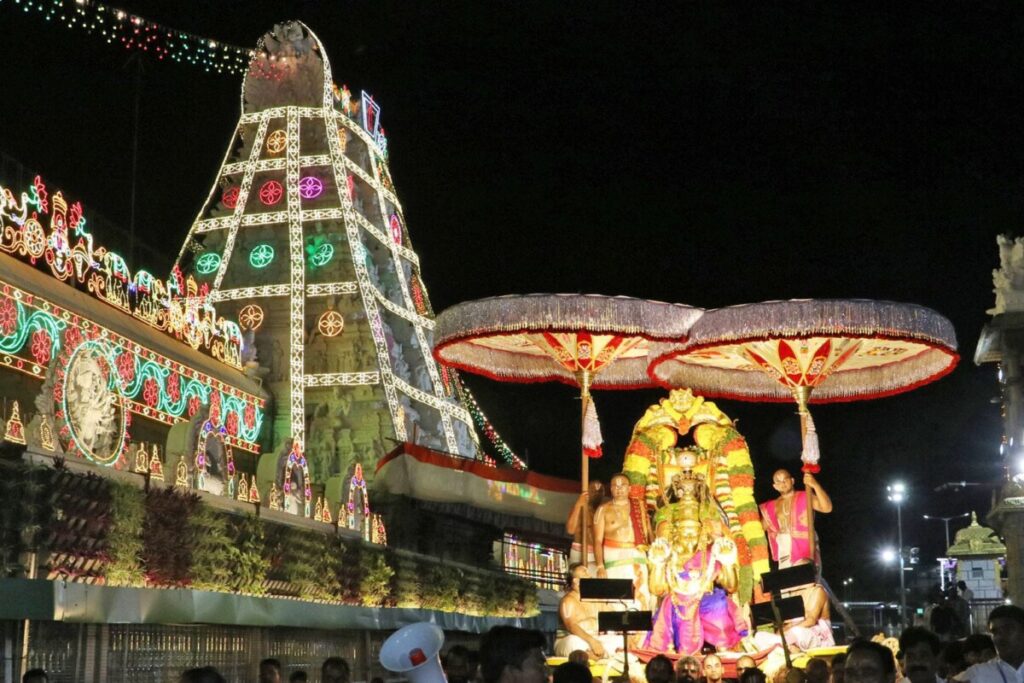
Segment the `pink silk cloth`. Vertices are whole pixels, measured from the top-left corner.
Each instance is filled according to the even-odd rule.
[[[803,560],[812,560],[809,532],[808,507],[808,498],[805,491],[794,491],[793,502],[790,514],[790,531],[791,543],[789,560],[785,566],[792,566]],[[759,505],[768,539],[773,560],[780,561],[779,552],[778,535],[781,531],[776,509],[778,498]]]

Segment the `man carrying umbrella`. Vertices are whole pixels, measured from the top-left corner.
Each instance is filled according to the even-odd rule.
[[[760,505],[761,515],[771,551],[772,559],[777,561],[780,569],[793,566],[803,560],[813,560],[818,565],[816,542],[812,542],[810,518],[811,512],[808,508],[808,492],[812,493],[811,504],[815,513],[828,514],[832,509],[832,501],[813,475],[808,472],[802,476],[806,491],[794,490],[794,479],[788,471],[781,469],[773,474],[773,488],[779,493],[779,497]]]

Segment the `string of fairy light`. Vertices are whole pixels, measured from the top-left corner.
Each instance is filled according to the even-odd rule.
[[[151,54],[158,60],[168,60],[201,68],[208,72],[243,74],[248,66],[252,53],[250,49],[172,28],[117,7],[92,0],[9,0],[25,12],[39,14],[46,22],[63,23],[68,29],[79,30],[105,38],[107,43],[119,45],[127,51]]]

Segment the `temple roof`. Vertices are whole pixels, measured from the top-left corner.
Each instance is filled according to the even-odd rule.
[[[947,551],[947,555],[951,557],[986,556],[997,556],[1004,555],[1007,547],[1002,543],[994,530],[979,525],[976,513],[972,511],[971,516],[971,524],[965,528],[957,531],[954,542]]]

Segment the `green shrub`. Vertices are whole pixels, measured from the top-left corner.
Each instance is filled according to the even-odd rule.
[[[110,559],[105,571],[106,583],[115,586],[141,586],[145,580],[142,565],[143,543],[143,531],[146,514],[144,494],[136,487],[126,483],[112,482],[110,490],[112,523],[107,539],[107,552]]]

